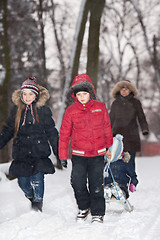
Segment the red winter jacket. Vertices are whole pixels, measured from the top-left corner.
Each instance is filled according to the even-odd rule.
[[[75,155],[89,157],[104,155],[106,152],[106,148],[109,148],[112,144],[113,140],[110,122],[110,120],[105,104],[91,99],[88,103],[83,105],[76,100],[74,104],[70,105],[66,110],[63,119],[60,131],[59,144],[59,156],[61,160],[69,159],[68,158],[69,142],[71,141],[72,155]]]

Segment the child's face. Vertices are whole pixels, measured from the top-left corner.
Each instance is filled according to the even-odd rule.
[[[87,103],[89,101],[90,97],[90,93],[83,91],[79,91],[81,92],[77,92],[76,96],[79,102],[83,104]]]
[[[35,95],[31,90],[27,89],[25,89],[22,94],[23,100],[27,105],[30,105],[35,99]]]

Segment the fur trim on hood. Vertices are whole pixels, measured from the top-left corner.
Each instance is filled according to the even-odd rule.
[[[112,91],[112,97],[115,98],[116,98],[117,93],[119,93],[122,87],[126,87],[129,88],[129,89],[133,94],[135,97],[138,95],[138,92],[136,87],[128,80],[124,80],[119,82],[115,85],[115,86]]]
[[[74,92],[79,89],[82,88],[87,88],[87,89],[90,94],[91,98],[95,100],[96,98],[96,94],[95,89],[92,82],[90,78],[87,74],[79,74],[81,75],[77,75],[74,79],[72,84],[68,91],[66,96],[68,101],[71,103],[73,103],[76,99],[75,95],[74,97]]]
[[[37,108],[39,108],[45,105],[45,104],[50,97],[49,93],[47,89],[39,85],[38,86],[39,90],[39,94],[38,99],[36,103]],[[12,95],[12,99],[13,103],[17,106],[19,106],[19,104],[21,101],[21,90],[19,89],[17,90],[15,90]]]

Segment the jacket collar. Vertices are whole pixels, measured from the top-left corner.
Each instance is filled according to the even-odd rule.
[[[85,104],[81,104],[76,98],[75,103],[76,105],[79,109],[84,110],[89,110],[93,104],[94,102],[94,100],[93,99],[89,99],[91,100],[87,103]]]
[[[130,101],[134,96],[133,93],[130,93],[128,96],[124,97],[120,94],[116,95],[116,98],[124,102],[126,101]]]

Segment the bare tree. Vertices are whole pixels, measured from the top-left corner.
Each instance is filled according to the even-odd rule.
[[[8,32],[7,11],[7,0],[2,0],[0,3],[0,11],[2,18],[0,19],[0,23],[2,27],[0,31],[0,45],[2,46],[1,51],[1,63],[0,61],[1,70],[3,73],[3,75],[1,71],[0,83],[1,81],[0,88],[0,128],[2,128],[4,124],[8,117],[8,101],[9,103],[8,96],[9,96],[8,91],[10,80],[10,60],[9,51],[8,36]],[[0,151],[0,162],[7,162],[11,159],[9,159],[10,156],[9,145],[8,145]]]
[[[3,32],[0,32],[3,49],[3,64],[4,75],[1,79],[0,94],[1,101],[0,102],[0,125],[5,122],[8,117],[8,113],[12,106],[11,97],[12,93],[15,89],[19,88],[21,83],[29,76],[35,76],[40,80],[42,75],[43,77],[42,56],[41,32],[39,31],[38,22],[36,17],[37,6],[37,2],[31,1],[24,1],[2,0],[0,3],[0,8],[2,15],[2,20],[1,18]],[[5,162],[10,160],[10,147],[9,143],[0,153],[0,158]],[[39,81],[40,85],[43,81]]]
[[[158,25],[155,29],[155,23],[157,24],[156,18],[158,17],[158,9],[160,6],[160,4],[157,0],[153,1],[148,0],[144,2],[133,0],[129,1],[108,0],[105,5],[105,7],[102,18],[101,39],[101,48],[102,50],[100,56],[101,62],[104,66],[99,67],[103,70],[99,72],[102,84],[98,85],[104,90],[105,85],[111,89],[116,82],[125,79],[129,79],[133,81],[137,86],[141,95],[141,101],[143,98],[147,98],[146,93],[149,89],[148,86],[152,86],[153,89],[156,85],[155,78],[155,74],[153,74],[154,67],[153,64],[154,60],[153,47],[153,33],[158,32]],[[152,20],[155,14],[155,22]],[[106,101],[104,98],[105,102],[110,98],[108,96]],[[150,96],[153,96],[151,92],[150,91]],[[154,97],[155,95],[156,91],[154,91]],[[134,2],[135,6],[132,6]],[[106,70],[107,72],[107,78],[106,75]],[[155,45],[158,47],[158,44]]]
[[[58,57],[60,64],[60,74],[58,75],[62,76],[60,78],[61,83],[60,84],[60,89],[62,94],[65,82],[65,77],[66,69],[63,51],[62,52],[63,44],[63,34],[62,27],[64,23],[65,17],[64,17],[62,22],[60,22],[60,29],[61,37],[59,37],[58,32],[58,28],[56,20],[55,13],[57,7],[57,3],[56,5],[53,0],[50,0],[51,4],[51,7],[49,12],[50,16],[53,26],[54,35],[58,52]]]
[[[61,106],[57,123],[57,127],[59,130],[61,125],[62,119],[66,105],[66,93],[68,89],[72,78],[72,74],[74,67],[75,58],[77,50],[78,45],[78,41],[81,30],[81,23],[83,19],[83,13],[86,5],[86,1],[88,0],[82,0],[81,6],[80,9],[78,18],[77,23],[74,39],[73,41],[71,54],[70,59],[69,67],[65,82],[64,89],[62,97],[62,102]]]
[[[90,2],[90,18],[89,23],[90,21],[89,29],[88,46],[87,65],[87,72],[91,78],[96,89],[97,85],[98,74],[99,62],[99,42],[100,32],[101,18],[105,2],[105,0],[101,0],[97,1],[98,0],[93,0],[91,1]]]
[[[43,73],[42,78],[45,86],[47,86],[47,79],[48,77],[46,63],[46,51],[45,40],[44,25],[44,21],[43,17],[45,9],[45,7],[43,5],[44,1],[43,0],[39,0],[39,3],[37,7],[37,11],[39,23],[40,28],[41,40],[41,50],[42,54],[41,52],[42,58],[42,65]]]
[[[62,105],[60,110],[58,122],[57,127],[60,128],[61,122],[65,107],[65,98],[66,92],[72,79],[78,73],[80,57],[85,29],[88,14],[90,11],[89,27],[88,48],[87,63],[87,67],[86,71],[90,76],[92,80],[95,87],[96,89],[97,83],[98,74],[99,54],[99,39],[100,27],[100,23],[102,12],[104,5],[105,0],[101,0],[97,2],[96,0],[82,0],[77,23],[75,35],[73,43],[68,72],[65,83],[62,101]]]
[[[149,41],[145,25],[143,20],[143,16],[141,11],[139,7],[138,9],[138,4],[133,0],[129,0],[137,14],[138,19],[141,26],[142,32],[143,32],[144,40],[146,47],[148,53],[150,57],[150,60],[152,64],[155,71],[155,75],[157,82],[160,88],[160,72],[155,63],[154,55],[151,49],[151,46],[149,45]]]
[[[140,65],[137,45],[136,44],[133,39],[135,35],[139,35],[136,29],[137,24],[135,20],[129,20],[133,14],[133,10],[128,5],[126,1],[119,2],[115,0],[114,4],[108,1],[106,2],[105,7],[102,18],[101,37],[101,42],[102,50],[100,55],[101,63],[100,61],[99,77],[102,84],[99,85],[103,91],[107,93],[103,95],[103,101],[110,105],[110,90],[116,82],[125,79],[131,78],[134,71],[134,81],[138,84],[140,77]],[[102,90],[99,90],[99,93],[102,92]]]

